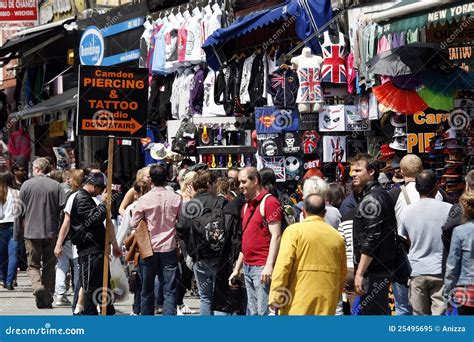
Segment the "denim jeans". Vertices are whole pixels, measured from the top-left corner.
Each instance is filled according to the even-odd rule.
[[[67,240],[63,246],[63,253],[58,259],[56,271],[55,286],[55,292],[57,296],[66,296],[66,282],[67,274],[70,269],[70,260],[72,260],[72,244],[70,240]]]
[[[391,312],[389,304],[389,292],[390,282],[388,278],[375,274],[365,274],[363,281],[363,286],[365,293],[360,299],[359,307],[361,315],[391,315]]]
[[[216,279],[217,270],[218,266],[218,259],[210,259],[206,260],[202,260],[198,261],[194,264],[194,273],[198,288],[200,299],[200,315],[204,316],[215,315],[211,308],[212,307],[214,287]]]
[[[395,306],[396,316],[406,315],[412,315],[413,313],[412,307],[409,301],[409,289],[407,286],[393,282],[392,285],[393,294],[394,294]]]
[[[155,295],[154,303],[154,307],[155,309],[162,308],[164,303],[163,287],[161,282],[159,280],[158,276],[155,277],[154,292],[154,297]]]
[[[172,250],[174,251],[161,253],[155,251],[154,255],[144,259],[140,259],[140,265],[142,272],[143,279],[141,297],[141,315],[154,315],[154,301],[155,276],[158,275],[159,280],[163,287],[164,304],[163,307],[163,315],[176,315],[176,285],[177,263],[178,263],[176,250]]]
[[[134,314],[139,315],[140,315],[141,309],[141,298],[142,280],[141,267],[138,265],[135,270],[137,273],[137,277],[135,285],[134,302],[133,300],[132,310]]]
[[[104,253],[95,253],[93,254],[80,256],[79,259],[81,273],[80,276],[82,286],[84,294],[84,309],[83,314],[96,316],[98,313],[97,306],[102,304],[104,298],[102,298],[103,286],[104,262]],[[109,281],[108,284],[106,302],[107,300],[107,315],[115,315],[115,309],[112,303],[112,298],[108,296],[111,291],[110,286],[110,271],[108,277]]]
[[[261,279],[261,274],[264,266],[252,266],[244,264],[244,270],[245,282],[247,294],[247,315],[269,315],[269,303],[268,305],[270,284],[262,284]]]
[[[74,277],[73,275],[74,287],[74,289],[72,305],[72,310],[74,313],[79,297],[79,293],[81,286],[80,273],[81,275],[79,260],[79,258],[76,258],[72,259]]]
[[[13,223],[7,228],[0,228],[0,272],[2,276],[3,282],[8,285],[12,284],[16,274],[18,260],[17,256],[18,242],[13,239]]]

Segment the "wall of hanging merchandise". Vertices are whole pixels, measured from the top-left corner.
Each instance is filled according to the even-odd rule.
[[[256,164],[255,159],[256,147],[252,140],[252,135],[253,125],[248,118],[240,117],[194,117],[192,121],[196,128],[196,133],[193,139],[195,143],[193,146],[195,153],[192,154],[196,162],[207,164],[211,170],[224,171],[231,167],[244,167]],[[175,136],[181,124],[181,120],[170,120],[168,123],[168,144],[172,145]]]

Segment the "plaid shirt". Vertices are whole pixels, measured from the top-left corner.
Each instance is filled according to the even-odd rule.
[[[467,286],[457,286],[453,292],[452,298],[452,302],[458,306],[463,306],[474,307],[474,285],[469,285]]]

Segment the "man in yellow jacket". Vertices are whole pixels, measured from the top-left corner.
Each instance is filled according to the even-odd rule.
[[[302,222],[287,227],[283,235],[279,252],[273,273],[269,301],[270,306],[274,309],[278,309],[280,315],[334,315],[339,298],[344,285],[347,270],[345,246],[342,238],[336,229],[324,222],[325,202],[321,196],[313,194],[305,197],[303,213],[305,218]]]

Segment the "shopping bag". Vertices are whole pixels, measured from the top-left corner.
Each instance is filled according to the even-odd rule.
[[[110,279],[111,289],[114,295],[114,302],[122,302],[128,300],[129,288],[128,281],[125,272],[124,268],[121,263],[120,258],[112,257],[110,264],[110,273],[111,277]]]

